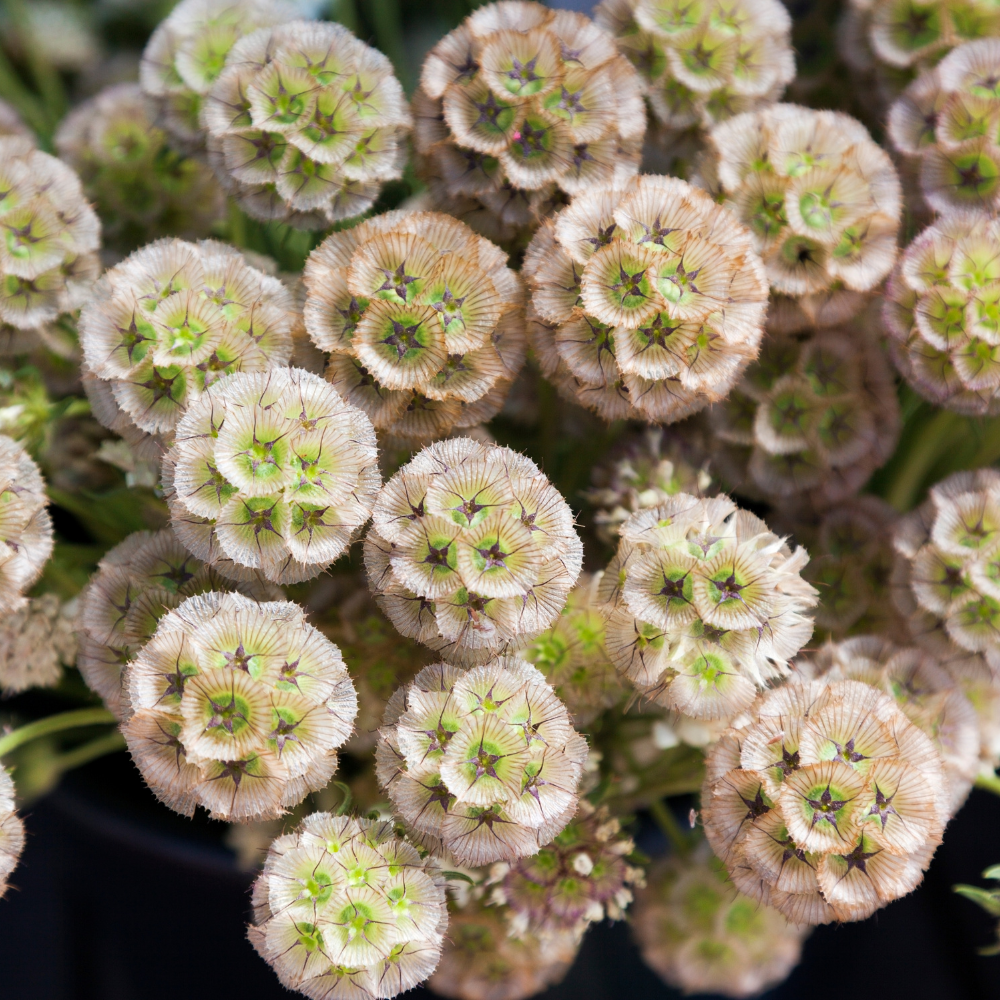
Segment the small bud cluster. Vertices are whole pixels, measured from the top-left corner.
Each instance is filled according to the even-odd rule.
[[[780,103],[762,111],[742,113],[714,127],[709,136],[709,154],[701,166],[701,182],[718,192],[735,215],[750,229],[756,249],[762,255],[772,290],[794,297],[818,296],[843,287],[854,293],[869,293],[888,274],[896,258],[896,240],[902,209],[901,187],[891,160],[858,121],[842,113],[816,110]],[[867,296],[855,294],[855,312]]]
[[[297,831],[277,838],[269,848],[263,871],[253,887],[254,921],[247,934],[255,949],[274,970],[283,985],[316,1000],[355,1000],[359,998],[391,998],[423,982],[438,964],[448,920],[443,877],[431,859],[422,859],[415,848],[395,835],[391,823],[351,818],[318,811],[307,817]]]
[[[751,706],[759,688],[788,674],[788,662],[812,635],[812,620],[803,613],[816,602],[816,591],[799,576],[809,557],[801,547],[793,551],[760,520],[725,497],[705,500],[679,493],[663,505],[633,514],[622,526],[619,548],[606,572],[601,586],[609,607],[606,646],[613,662],[638,690],[668,708],[697,719],[714,720],[733,716]]]
[[[77,645],[73,632],[73,615],[68,605],[64,605],[55,594],[47,593],[39,597],[29,598],[27,604],[0,621],[0,687],[5,695],[15,694],[30,688],[55,686],[62,677],[63,666],[74,666],[77,656]]]
[[[641,890],[631,911],[633,927],[644,961],[668,984],[689,993],[709,993],[732,997],[752,997],[784,979],[799,960],[806,929],[790,923],[776,910],[736,891],[723,866],[702,842],[691,857],[670,856],[649,871],[647,888]]]
[[[16,811],[14,784],[8,771],[0,766],[0,899],[5,894],[7,887],[7,880],[17,865],[24,847],[25,835],[23,823]]]
[[[194,243],[165,238],[141,248],[102,276],[80,317],[80,334],[86,366],[94,376],[110,383],[115,404],[142,433],[173,433],[186,410],[219,379],[234,371],[260,371],[288,363],[295,304],[281,282],[248,265],[239,250],[213,240]],[[103,406],[96,416],[107,419]]]
[[[505,0],[480,7],[430,51],[423,65],[420,87],[414,98],[416,150],[423,158],[435,201],[448,212],[470,203],[492,219],[491,228],[499,237],[534,227],[566,193],[572,195],[596,186],[623,181],[637,172],[646,121],[640,77],[616,48],[613,37],[582,14],[518,0]]]
[[[206,97],[200,121],[207,131],[208,158],[224,188],[250,216],[263,220],[280,220],[301,229],[326,229],[330,224],[360,215],[372,206],[385,181],[401,178],[406,156],[406,136],[412,124],[405,96],[387,57],[359,40],[344,26],[327,22],[295,21],[259,29],[237,41]]]
[[[594,410],[608,421],[629,417],[651,423],[672,423],[725,396],[758,352],[767,300],[767,279],[748,230],[705,193],[676,178],[643,175],[622,187],[585,191],[538,231],[527,251],[522,272],[532,293],[529,328],[542,371],[568,398]]]
[[[861,920],[917,887],[940,839],[950,811],[950,795],[944,778],[941,756],[931,739],[910,721],[893,698],[869,684],[854,680],[825,681],[797,680],[765,695],[754,709],[751,725],[728,731],[709,751],[702,797],[702,817],[708,839],[739,891],[781,911],[792,923],[807,924]]]
[[[365,561],[371,588],[384,612],[403,635],[416,639],[460,662],[480,662],[508,649],[518,647],[550,626],[563,608],[582,566],[582,548],[568,504],[532,461],[509,449],[463,437],[431,444],[395,474],[378,495],[373,512],[373,524],[365,539]]]
[[[190,597],[162,617],[153,636],[130,663],[123,679],[128,715],[122,728],[131,754],[154,794],[172,809],[190,817],[199,804],[215,818],[237,821],[274,818],[327,784],[339,765],[336,750],[349,737],[357,710],[357,698],[339,650],[307,621],[301,608],[289,602],[260,603],[238,594],[211,593]]]
[[[277,368],[252,374],[238,372],[219,381],[192,406],[177,427],[176,442],[164,460],[164,480],[174,529],[182,543],[197,557],[215,565],[222,575],[242,579],[258,574],[275,583],[299,582],[317,576],[342,554],[370,515],[380,483],[374,430],[364,413],[349,404],[322,378],[300,369]]]
[[[426,667],[389,701],[376,753],[377,777],[400,814],[417,837],[435,848],[442,847],[461,864],[476,866],[533,855],[565,828],[577,810],[579,782],[588,753],[586,741],[574,730],[567,710],[535,667],[514,657],[502,657],[466,671],[442,662]]]
[[[93,202],[102,220],[104,244],[127,250],[165,235],[181,235],[192,239],[207,236],[213,223],[224,214],[224,196],[207,165],[174,152],[167,146],[165,134],[149,118],[145,98],[138,84],[121,84],[107,88],[74,109],[59,127],[54,140],[60,158],[71,165],[81,177],[86,195]]]
[[[876,338],[854,323],[793,334],[768,333],[757,361],[749,367],[735,391],[710,410],[709,421],[717,443],[713,467],[738,492],[779,502],[799,497],[819,510],[840,503],[857,492],[875,471],[891,457],[899,437],[901,421],[893,374]]]
[[[396,211],[372,218],[351,229],[332,234],[309,256],[304,275],[307,292],[304,320],[314,344],[330,354],[327,378],[345,397],[368,415],[377,430],[411,442],[427,441],[487,421],[498,413],[525,356],[522,284],[501,250],[458,221],[440,213]]]

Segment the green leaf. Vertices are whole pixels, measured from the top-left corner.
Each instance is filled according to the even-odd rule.
[[[453,871],[443,871],[442,873],[445,879],[451,881],[464,881],[471,885],[475,886],[476,882],[470,877],[464,873]]]
[[[979,905],[992,915],[1000,917],[1000,895],[979,887],[967,885],[955,885],[952,890]]]

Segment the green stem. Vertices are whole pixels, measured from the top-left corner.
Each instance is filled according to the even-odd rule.
[[[657,824],[670,841],[676,853],[680,855],[686,855],[690,848],[689,839],[684,833],[669,807],[661,800],[657,799],[652,802],[649,807],[651,813]]]
[[[110,723],[117,723],[117,718],[105,708],[93,707],[73,710],[47,717],[25,725],[0,737],[0,758],[34,739],[66,730]]]
[[[123,735],[116,729],[87,742],[65,753],[59,755],[56,759],[55,764],[59,774],[83,765],[102,756],[119,751],[127,747]]]
[[[924,427],[912,442],[905,460],[886,492],[886,500],[899,511],[906,512],[913,507],[927,474],[951,444],[954,433],[961,425],[962,419],[959,415],[943,409]]]
[[[988,775],[982,775],[977,776],[974,783],[976,787],[989,791],[996,795],[1000,796],[1000,775],[993,773]]]

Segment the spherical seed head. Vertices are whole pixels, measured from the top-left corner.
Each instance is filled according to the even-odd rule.
[[[154,634],[129,665],[123,681],[131,714],[122,728],[132,756],[156,796],[177,811],[189,816],[199,804],[214,817],[239,822],[274,818],[329,782],[338,765],[336,750],[350,734],[357,711],[357,697],[338,648],[306,621],[302,608],[289,602],[257,602],[240,594],[211,592],[188,598],[162,617]]]
[[[310,256],[305,269],[305,323],[314,344],[330,354],[326,377],[344,396],[368,415],[377,430],[417,445],[490,419],[499,411],[525,357],[523,289],[519,276],[507,266],[507,254],[464,224],[440,213],[395,211],[367,220],[355,228],[330,235]]]
[[[73,615],[69,605],[64,605],[55,594],[45,594],[40,597],[30,598],[25,606],[5,617],[0,625],[0,685],[7,696],[35,687],[54,687],[62,677],[64,665],[76,665],[77,645],[73,632]]]
[[[915,889],[931,859],[949,815],[951,799],[940,752],[930,737],[909,719],[894,696],[860,680],[808,680],[802,677],[764,695],[755,706],[750,725],[727,732],[708,754],[702,798],[702,818],[709,841],[740,891],[779,910],[793,923],[810,924],[865,919],[881,907]]]
[[[263,871],[254,887],[254,923],[248,930],[249,939],[262,958],[270,964],[284,986],[309,996],[345,1000],[355,997],[391,998],[423,982],[438,964],[448,920],[443,877],[432,859],[423,859],[414,847],[394,834],[392,824],[319,812],[309,815],[294,833],[279,837],[269,848]]]
[[[607,605],[606,647],[616,667],[638,690],[668,708],[694,718],[708,720],[730,718],[752,705],[758,689],[788,673],[788,662],[812,636],[812,620],[804,613],[816,603],[816,591],[799,575],[809,556],[801,547],[793,551],[760,520],[725,497],[705,500],[679,493],[664,504],[632,514],[622,525],[620,545],[601,582]]]
[[[340,557],[370,515],[380,483],[374,430],[365,414],[349,404],[322,378],[300,369],[275,368],[265,372],[238,372],[220,379],[199,398],[178,424],[175,444],[164,460],[164,482],[175,532],[191,552],[234,580],[258,574],[275,583],[300,582],[314,577]]]
[[[16,812],[14,784],[8,771],[0,767],[0,898],[6,893],[8,878],[17,865],[24,846],[25,835],[22,821]]]
[[[569,714],[542,675],[527,662],[511,657],[501,657],[466,671],[443,662],[427,667],[389,702],[376,753],[377,777],[413,834],[432,845],[441,846],[460,863],[474,867],[531,855],[566,827],[578,807],[577,791],[587,754],[587,743],[573,728]]]
[[[714,127],[709,134],[709,147],[699,183],[716,190],[727,206],[749,228],[755,248],[761,254],[772,290],[794,297],[814,296],[843,288],[859,293],[870,292],[889,272],[896,258],[896,240],[902,208],[901,187],[891,160],[857,120],[838,112],[817,111],[791,104],[778,104],[762,111],[742,113]]]
[[[427,446],[384,485],[375,503],[372,526],[365,540],[365,559],[371,589],[382,609],[400,632],[445,653],[453,662],[476,663],[517,648],[547,629],[559,614],[581,570],[582,548],[568,504],[532,461],[510,449],[465,438],[454,438]]]
[[[522,271],[531,292],[528,329],[543,372],[568,398],[594,410],[608,421],[629,417],[651,423],[672,423],[725,396],[758,352],[767,298],[767,280],[747,229],[705,193],[676,178],[641,176],[618,188],[606,187],[583,193],[538,231],[527,251]]]
[[[721,478],[741,493],[781,503],[797,498],[820,510],[850,498],[892,454],[900,432],[900,416],[892,372],[877,342],[855,323],[794,334],[768,332],[757,361],[749,367],[737,388],[710,411],[709,422],[715,437],[714,465]]]
[[[598,186],[626,180],[637,172],[646,121],[640,76],[616,49],[612,36],[581,13],[551,10],[537,3],[501,2],[477,10],[432,49],[424,62],[420,86],[414,98],[415,144],[431,184],[431,196],[442,210],[487,217],[494,232],[530,232],[560,198]]]
[[[702,843],[691,857],[672,856],[658,863],[649,871],[647,886],[639,891],[631,911],[633,928],[644,960],[667,983],[688,993],[715,993],[733,997],[751,997],[784,979],[800,959],[801,943],[809,929],[789,922],[781,913],[738,891],[720,863]]]
[[[385,181],[401,178],[406,156],[405,138],[412,124],[406,99],[387,57],[359,40],[340,24],[295,21],[253,31],[235,44],[222,71],[206,95],[200,121],[207,132],[208,159],[221,183],[250,216],[263,220],[281,220],[299,229],[321,229],[369,210]]]

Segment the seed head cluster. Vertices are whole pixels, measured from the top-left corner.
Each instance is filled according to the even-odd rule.
[[[16,810],[14,784],[8,771],[0,766],[0,899],[6,893],[8,878],[17,865],[24,847],[25,837],[24,825]]]
[[[77,657],[77,643],[73,633],[73,620],[72,605],[64,605],[55,594],[47,593],[37,597],[29,598],[27,604],[11,614],[5,615],[0,625],[0,687],[5,695],[15,694],[31,688],[56,686],[63,674],[63,667],[75,665]]]

